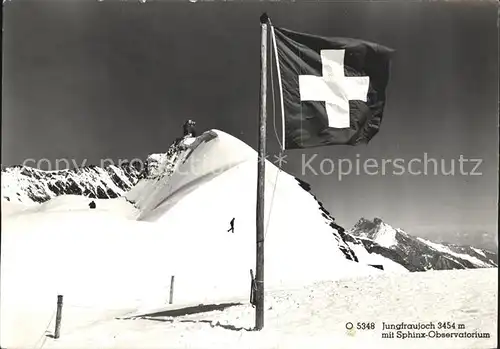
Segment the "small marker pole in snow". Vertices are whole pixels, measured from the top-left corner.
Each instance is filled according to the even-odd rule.
[[[60,330],[62,314],[63,298],[63,296],[62,295],[58,295],[57,298],[57,305],[56,320],[55,327],[54,338],[57,339],[60,337]]]
[[[263,13],[260,18],[261,28],[261,69],[260,104],[259,127],[258,154],[257,198],[256,213],[256,262],[255,291],[254,298],[256,309],[255,330],[261,330],[264,325],[264,215],[265,173],[266,145],[266,138],[267,78],[267,48],[268,26],[268,17],[266,13]]]
[[[169,304],[172,304],[173,302],[174,286],[174,282],[175,276],[173,275],[171,276],[170,291],[169,300]]]
[[[250,269],[251,284],[250,293],[250,305],[251,303],[253,307],[255,303],[254,301],[255,283],[255,279],[254,274],[252,269]]]

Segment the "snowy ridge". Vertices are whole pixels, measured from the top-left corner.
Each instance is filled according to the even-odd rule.
[[[483,261],[473,256],[462,253],[457,253],[453,251],[448,247],[440,244],[434,243],[428,240],[421,238],[416,238],[420,241],[424,243],[441,252],[457,257],[459,259],[464,259],[479,267],[490,267],[497,266]],[[486,257],[486,255],[481,251],[475,248],[471,248],[482,256]]]
[[[348,233],[349,245],[356,250],[355,247],[361,245],[372,254],[382,255],[390,259],[403,266],[410,271],[419,271],[449,269],[460,269],[494,267],[498,267],[498,257],[496,253],[468,246],[458,246],[450,244],[439,244],[420,238],[414,237],[400,229],[392,227],[377,217],[372,221],[362,218],[355,225]]]
[[[127,199],[135,205],[139,210],[139,214],[138,219],[141,219],[143,213],[151,211],[165,195],[162,191],[166,187],[170,187],[171,177],[178,167],[189,155],[200,141],[215,136],[208,132],[197,138],[189,137],[185,137],[177,140],[171,145],[166,153],[154,154],[150,155],[147,160],[147,171],[143,179],[138,182],[136,186],[125,195]]]
[[[189,139],[189,145],[181,141],[182,148],[175,145],[169,149],[170,155],[163,160],[176,170],[170,170],[161,175],[151,176],[140,181],[135,188],[127,194],[127,199],[135,204],[140,211],[139,219],[153,222],[163,220],[162,216],[182,200],[192,200],[185,198],[191,196],[192,191],[199,191],[219,182],[218,193],[248,197],[243,201],[249,204],[245,208],[245,212],[254,212],[251,205],[255,205],[255,192],[250,189],[257,183],[253,175],[256,164],[256,152],[251,148],[237,139],[221,131],[213,130],[203,134],[195,140]],[[311,187],[302,181],[278,170],[272,163],[267,162],[266,202],[275,207],[279,204],[289,208],[297,206],[299,211],[305,206],[313,212],[315,216],[314,220],[323,221],[322,229],[327,229],[333,236],[337,242],[337,247],[349,260],[358,261],[355,254],[344,241],[339,231],[339,227],[335,224],[334,220],[312,194],[308,193]],[[291,205],[285,202],[277,203],[277,198],[282,191],[288,196],[294,193],[294,202],[304,201],[309,204],[304,205]],[[189,208],[197,212],[198,203],[195,199]],[[220,187],[230,187],[235,176],[238,183],[234,183],[234,191]],[[265,218],[272,221],[277,211],[273,211]],[[248,225],[253,226],[254,217],[248,217]],[[170,214],[170,220],[175,220],[176,215]],[[209,212],[205,208],[200,208],[200,211]],[[231,203],[231,196],[227,201]],[[268,229],[272,229],[269,222]],[[232,218],[228,216],[227,222]],[[235,211],[235,207],[229,209]],[[279,217],[275,220],[281,221]]]
[[[482,256],[487,257],[483,251],[477,248],[471,247],[472,250],[477,253],[481,255]]]
[[[2,201],[16,202],[28,205],[45,202],[60,195],[80,195],[92,198],[113,198],[121,196],[136,184],[140,176],[140,171],[131,165],[124,164],[120,167],[111,165],[104,168],[96,166],[91,166],[69,170],[53,171],[46,171],[24,166],[13,166],[2,170]]]
[[[2,169],[2,202],[18,203],[28,205],[45,202],[53,198],[63,195],[80,195],[90,198],[106,199],[124,196],[130,189],[134,187],[141,178],[147,178],[167,177],[173,170],[172,165],[177,160],[178,150],[192,142],[194,138],[187,137],[176,140],[167,153],[152,154],[147,157],[144,168],[123,162],[120,166],[108,165],[103,168],[93,165],[69,170],[51,171],[46,171],[24,166],[13,166]],[[10,207],[15,207],[15,205],[6,205]]]

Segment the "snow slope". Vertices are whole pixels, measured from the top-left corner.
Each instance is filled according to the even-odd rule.
[[[260,332],[248,331],[254,324],[255,309],[247,304],[204,313],[171,317],[159,314],[135,320],[117,320],[110,318],[76,329],[68,329],[63,322],[61,338],[56,340],[45,337],[44,348],[103,348],[127,349],[140,348],[186,348],[209,349],[239,348],[243,349],[316,348],[364,349],[369,348],[392,349],[438,349],[488,349],[497,347],[497,332],[498,270],[494,268],[398,274],[387,273],[383,275],[330,282],[322,282],[302,288],[266,292],[265,328]],[[488,334],[490,338],[397,338],[398,331],[394,329],[395,339],[382,338],[382,322],[394,324],[434,323],[439,334]],[[462,323],[466,329],[447,330],[437,329],[438,322],[455,322],[455,327]],[[374,324],[375,330],[357,330],[357,322]],[[351,330],[346,329],[346,322],[352,322],[356,329]],[[431,334],[431,330],[421,330],[414,332]],[[408,330],[401,330],[399,334],[408,334]],[[53,333],[52,326],[47,333]]]
[[[24,210],[28,208],[32,208],[34,206],[32,205],[28,205],[30,206],[17,202],[12,202],[4,200],[2,200],[1,203],[1,215],[2,219],[9,216],[23,211]]]
[[[410,271],[401,264],[382,255],[372,251],[368,251],[362,243],[347,242],[348,246],[352,249],[358,258],[360,260],[371,265],[381,265],[384,267],[384,271],[389,272],[395,272],[402,273]]]
[[[256,153],[242,142],[220,131],[213,131],[184,146],[170,164],[166,171],[151,174],[137,184],[126,198],[105,201],[97,200],[97,209],[88,209],[88,197],[61,196],[37,207],[8,217],[2,222],[1,311],[0,344],[4,347],[34,347],[53,315],[55,301],[58,294],[65,295],[65,314],[75,319],[64,327],[68,329],[77,329],[86,318],[95,321],[109,315],[109,311],[116,315],[156,308],[164,305],[168,298],[171,275],[175,276],[174,305],[209,303],[233,300],[248,302],[250,287],[250,269],[255,267],[255,213]],[[382,273],[377,269],[352,261],[353,253],[323,215],[315,198],[302,189],[294,178],[284,173],[279,173],[268,163],[266,200],[269,204],[275,192],[266,239],[266,290],[301,285],[319,280],[337,279]],[[234,234],[228,232],[229,220],[236,217]],[[138,211],[134,211],[127,200],[135,201]],[[265,207],[269,221],[271,205]]]
[[[254,150],[239,140],[221,131],[213,130],[200,138],[190,148],[180,155],[174,173],[167,177],[143,180],[127,195],[128,199],[134,201],[141,211],[140,220],[159,223],[174,236],[180,235],[198,243],[197,256],[206,261],[207,274],[213,263],[219,268],[229,268],[236,278],[244,276],[242,281],[245,286],[249,272],[255,265],[255,222],[257,155]],[[312,195],[302,189],[295,178],[277,169],[272,163],[266,162],[266,246],[266,282],[271,286],[281,287],[283,283],[317,280],[337,277],[344,272],[338,265],[345,262],[349,248],[337,232],[322,215],[318,204]],[[205,246],[223,246],[228,251],[219,255]],[[235,217],[235,234],[228,233],[229,221]],[[186,212],[193,212],[194,216],[186,218]],[[217,287],[218,280],[212,280],[213,288]],[[140,189],[140,195],[135,193]]]
[[[14,215],[2,221],[2,251],[0,304],[1,312],[0,337],[2,348],[17,345],[21,347],[31,347],[53,312],[53,307],[58,294],[64,295],[66,303],[71,306],[90,307],[97,311],[101,309],[130,309],[149,304],[163,304],[168,293],[169,276],[164,275],[164,266],[172,263],[165,251],[169,245],[166,240],[166,234],[157,233],[154,225],[130,220],[101,211],[87,210],[38,212]]]
[[[353,234],[358,237],[363,238],[369,239],[373,241],[379,245],[384,247],[389,248],[398,244],[396,237],[397,233],[405,233],[398,229],[394,228],[389,225],[378,218],[375,218],[373,222],[365,219],[360,219],[349,233]]]
[[[7,208],[5,214],[2,210],[2,214],[5,218],[22,213],[24,215],[36,213],[48,213],[63,212],[89,211],[89,205],[92,201],[97,205],[93,212],[103,212],[112,215],[129,219],[134,219],[137,215],[137,209],[131,203],[127,201],[125,197],[120,197],[109,199],[99,199],[91,198],[79,195],[61,195],[43,203],[34,205],[26,205],[13,202],[2,201],[2,209]]]

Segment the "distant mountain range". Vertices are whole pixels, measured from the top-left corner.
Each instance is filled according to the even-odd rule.
[[[2,199],[10,202],[23,204],[42,203],[60,195],[82,195],[93,198],[114,198],[121,196],[136,184],[141,175],[140,171],[129,164],[123,164],[119,167],[111,165],[103,168],[96,166],[89,166],[75,169],[55,171],[45,171],[25,166],[16,166],[8,167],[2,170]]]
[[[2,167],[1,176],[2,185],[1,190],[1,199],[14,203],[27,204],[42,203],[61,195],[81,195],[91,198],[105,199],[123,196],[143,178],[154,176],[159,172],[172,171],[176,158],[181,139],[177,139],[167,152],[149,155],[143,165],[123,163],[118,166],[110,165],[103,167],[92,165],[73,169],[54,171],[45,171],[26,166],[20,166]],[[166,166],[171,168],[163,168]]]
[[[357,222],[353,228],[346,232],[346,240],[351,244],[361,244],[371,253],[375,253],[386,257],[400,264],[411,271],[419,271],[449,269],[462,269],[473,268],[494,267],[498,267],[498,254],[490,251],[469,246],[460,246],[452,244],[435,243],[419,237],[414,237],[402,230],[391,227],[390,225],[377,218],[370,220],[363,218]]]
[[[91,166],[71,170],[57,171],[45,171],[23,166],[15,166],[2,169],[2,202],[8,201],[13,204],[22,204],[27,205],[45,202],[60,195],[81,195],[91,198],[107,199],[125,196],[142,178],[156,181],[160,178],[168,179],[175,169],[176,164],[183,161],[181,155],[185,153],[183,148],[196,141],[193,137],[191,140],[181,139],[176,140],[166,153],[151,154],[141,168],[126,164],[105,167]],[[339,246],[348,259],[357,260],[356,253],[386,258],[402,266],[410,271],[424,271],[428,270],[497,267],[498,259],[497,253],[469,246],[459,246],[451,244],[436,243],[417,237],[412,236],[401,229],[397,229],[377,218],[371,220],[361,218],[352,229],[347,230],[339,225],[314,195],[326,223],[336,230],[333,235],[340,235],[343,241]],[[296,178],[303,190],[311,192],[310,185]],[[136,200],[128,200],[134,205]]]

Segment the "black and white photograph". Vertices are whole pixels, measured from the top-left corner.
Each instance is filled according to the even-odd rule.
[[[498,346],[499,18],[499,4],[495,1],[141,0],[3,0],[2,59],[0,347],[6,349],[165,349],[279,348],[492,349]]]

